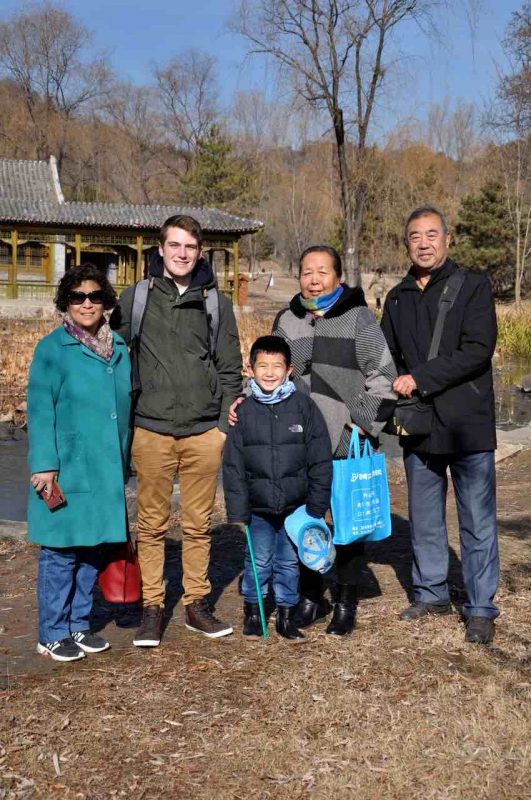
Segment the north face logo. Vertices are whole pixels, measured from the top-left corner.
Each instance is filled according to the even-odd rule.
[[[289,425],[289,430],[294,433],[302,433],[303,431],[303,427],[299,424],[294,424],[290,426]]]

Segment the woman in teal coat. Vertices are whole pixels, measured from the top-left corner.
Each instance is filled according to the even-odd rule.
[[[98,652],[109,647],[108,641],[90,632],[89,623],[93,590],[98,570],[98,549],[101,544],[124,542],[128,535],[124,483],[129,451],[131,398],[131,367],[127,348],[123,339],[111,330],[103,313],[115,305],[117,296],[104,274],[92,265],[86,264],[68,271],[60,282],[55,300],[58,310],[64,313],[63,324],[38,343],[30,370],[28,389],[29,459],[31,482],[28,510],[28,537],[41,546],[38,579],[39,629],[38,651],[60,661],[81,659],[88,652]],[[50,511],[42,496],[50,494],[56,480],[66,499],[63,505]]]

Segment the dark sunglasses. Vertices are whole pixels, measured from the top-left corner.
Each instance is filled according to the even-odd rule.
[[[68,296],[69,303],[75,305],[80,305],[84,303],[87,298],[94,304],[103,304],[104,300],[104,294],[103,290],[97,290],[87,293],[80,291],[71,291]]]

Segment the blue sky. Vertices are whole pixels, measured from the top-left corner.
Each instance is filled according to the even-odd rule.
[[[151,0],[144,2],[119,0],[65,0],[62,5],[93,32],[95,47],[106,49],[119,76],[141,83],[149,82],[152,62],[163,63],[176,54],[191,47],[207,50],[218,59],[222,101],[227,105],[234,91],[257,87],[263,90],[275,83],[272,69],[258,58],[246,59],[246,44],[241,38],[227,30],[227,22],[235,6],[233,0]],[[463,8],[456,0],[453,13],[441,14],[439,23],[440,43],[427,42],[415,26],[409,25],[402,29],[399,45],[401,54],[399,70],[392,79],[393,83],[380,117],[382,128],[412,116],[423,119],[429,105],[448,97],[453,100],[460,98],[482,105],[492,92],[496,81],[495,62],[501,60],[500,41],[512,12],[521,8],[524,0],[477,0],[481,5],[477,29],[472,37]],[[0,20],[21,8],[21,1],[1,0]]]

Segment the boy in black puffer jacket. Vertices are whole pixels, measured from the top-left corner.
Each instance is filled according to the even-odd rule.
[[[292,369],[290,347],[283,338],[265,335],[254,342],[250,355],[251,379],[250,383],[251,395],[238,407],[238,422],[229,432],[223,460],[223,479],[228,521],[241,526],[249,524],[262,596],[267,596],[268,581],[272,578],[277,611],[276,632],[294,643],[305,639],[292,619],[299,600],[298,584],[299,574],[297,551],[283,527],[287,515],[305,502],[308,514],[317,518],[323,517],[330,504],[332,472],[330,440],[322,414],[309,396],[298,391],[290,379]],[[258,601],[249,555],[246,551],[242,591],[245,601],[244,637],[253,638],[261,637]]]

